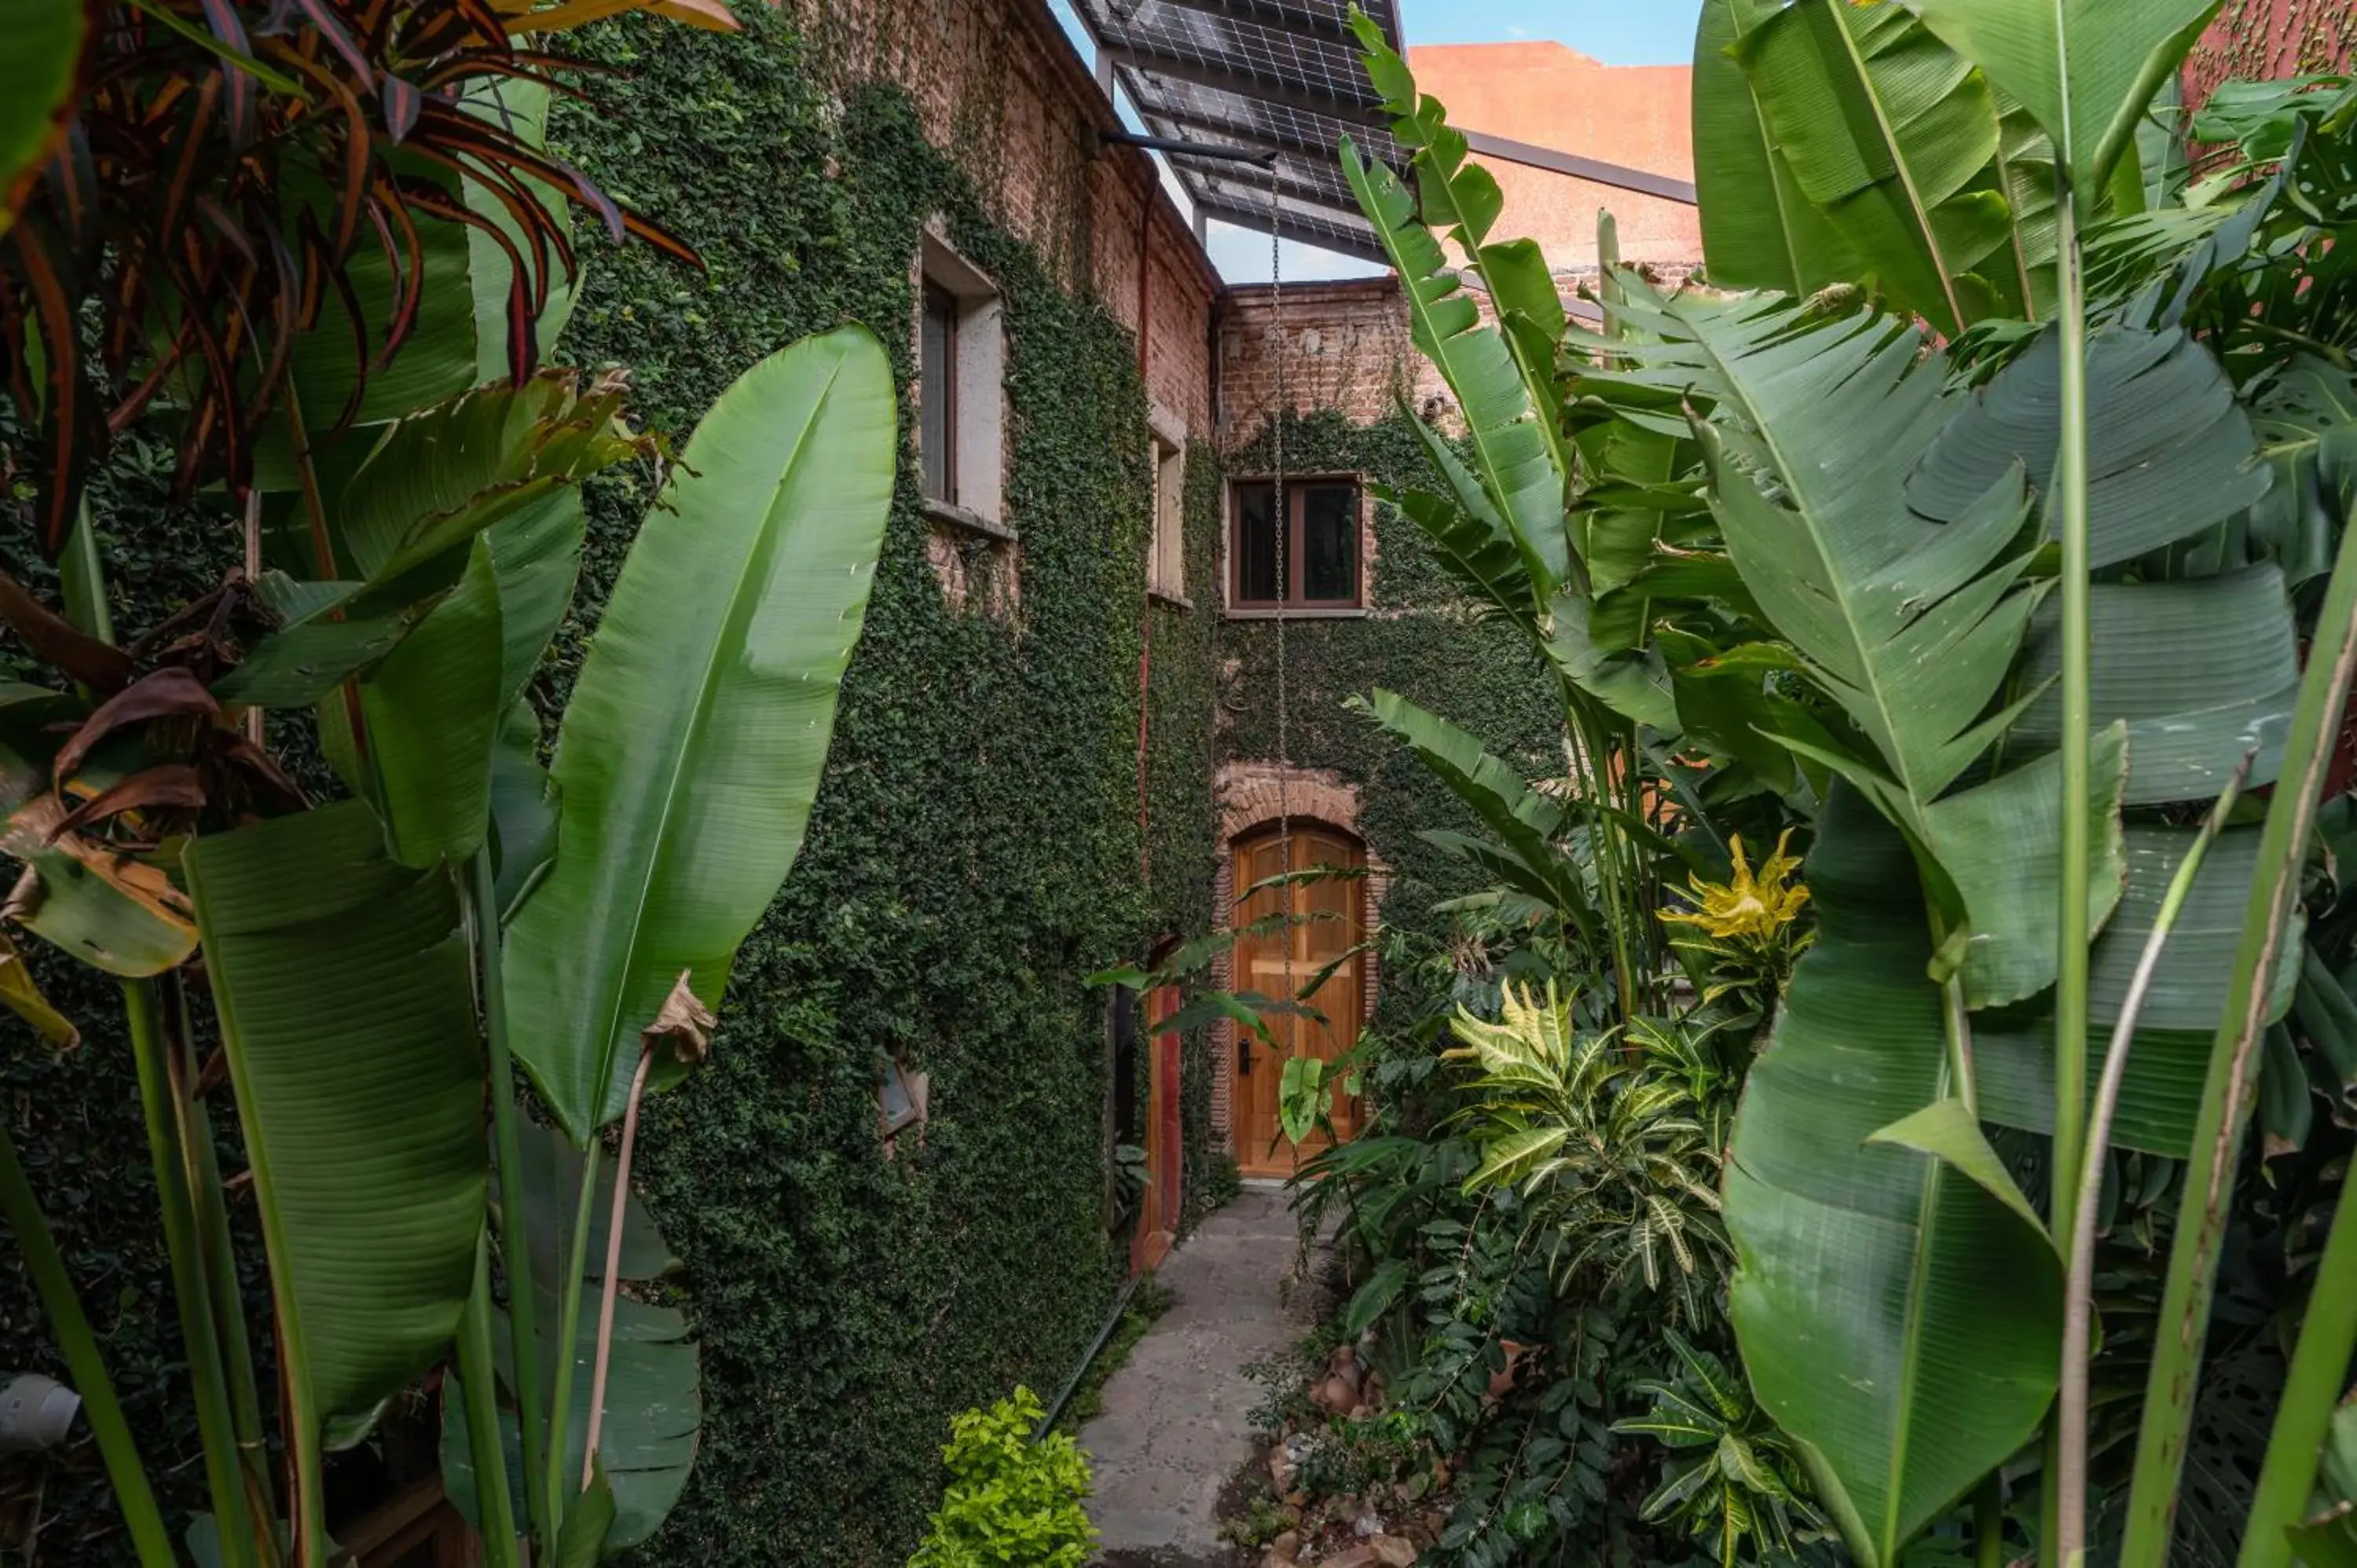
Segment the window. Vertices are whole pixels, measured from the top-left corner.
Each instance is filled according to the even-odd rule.
[[[923,240],[918,324],[919,456],[923,493],[938,515],[994,529],[1001,526],[1004,432],[1004,351],[1000,301],[992,282],[930,231]]]
[[[1356,484],[1346,479],[1289,480],[1284,488],[1285,525],[1280,551],[1277,487],[1272,480],[1240,482],[1233,489],[1231,607],[1243,608],[1295,607],[1308,608],[1358,607],[1361,603],[1359,494]]]
[[[1152,545],[1148,566],[1150,589],[1167,598],[1185,598],[1183,546],[1184,475],[1184,446],[1157,433],[1151,445],[1154,476]]]
[[[921,417],[920,435],[923,491],[928,498],[955,505],[957,499],[955,379],[959,309],[954,295],[928,279],[923,285],[920,327],[920,379]]]

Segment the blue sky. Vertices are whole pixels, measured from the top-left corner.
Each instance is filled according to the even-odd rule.
[[[1409,44],[1510,42],[1553,38],[1610,65],[1677,64],[1688,61],[1701,0],[1400,0]],[[1221,274],[1232,282],[1266,282],[1270,275],[1270,251],[1266,232],[1255,233],[1216,220],[1208,226],[1208,250]],[[1287,280],[1368,275],[1381,269],[1287,241],[1283,247],[1282,263]],[[1094,55],[1067,0],[1050,1],[1087,58]],[[1125,118],[1136,123],[1125,100]]]

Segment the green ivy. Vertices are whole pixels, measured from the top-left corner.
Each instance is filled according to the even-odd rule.
[[[829,771],[795,875],[739,958],[710,1070],[649,1109],[643,1164],[650,1197],[687,1266],[681,1281],[702,1335],[708,1417],[694,1479],[649,1560],[754,1564],[800,1553],[847,1565],[904,1563],[942,1492],[941,1448],[952,1412],[995,1401],[1017,1382],[1060,1385],[1107,1311],[1127,1244],[1106,1234],[1107,1000],[1082,977],[1162,935],[1200,933],[1209,914],[1211,633],[1206,611],[1154,610],[1146,886],[1139,880],[1138,693],[1150,489],[1146,413],[1133,338],[1097,299],[1060,286],[1066,274],[991,222],[968,179],[927,144],[905,96],[872,86],[831,102],[788,20],[755,6],[734,38],[619,23],[591,34],[586,50],[628,75],[596,86],[600,106],[560,113],[554,140],[594,178],[674,226],[705,258],[701,277],[640,250],[597,251],[565,346],[576,361],[630,366],[640,414],[680,433],[745,365],[802,334],[856,318],[878,330],[904,379],[912,373],[912,266],[925,223],[940,214],[957,250],[996,282],[1004,302],[1012,435],[1006,510],[1020,532],[1020,610],[1008,621],[947,604],[927,554],[929,526],[906,463],[863,642],[847,675]],[[595,488],[584,604],[538,693],[554,712],[652,482],[642,473]],[[931,1072],[930,1125],[888,1156],[878,1143],[874,1086],[888,1052]],[[1216,541],[1217,466],[1191,453],[1189,566],[1207,584]],[[1006,545],[967,544],[1003,571]]]
[[[1287,621],[1284,630],[1288,719],[1286,750],[1296,766],[1333,770],[1360,789],[1360,832],[1372,856],[1392,871],[1379,918],[1389,932],[1438,941],[1448,935],[1447,918],[1431,914],[1434,902],[1472,890],[1480,881],[1419,836],[1426,829],[1477,829],[1467,811],[1413,756],[1343,704],[1379,687],[1399,693],[1482,737],[1492,750],[1537,779],[1563,770],[1560,714],[1536,657],[1509,628],[1475,619],[1410,521],[1386,504],[1375,508],[1371,614],[1367,618]],[[1404,414],[1362,426],[1329,409],[1286,418],[1282,438],[1288,473],[1357,473],[1370,484],[1437,486],[1419,438]],[[1225,681],[1220,761],[1276,757],[1276,628],[1268,620],[1227,622],[1221,650],[1232,667]],[[1373,1021],[1380,1028],[1403,1028],[1430,999],[1402,975],[1386,974]],[[1243,478],[1270,472],[1275,432],[1265,428],[1226,457],[1228,472]]]

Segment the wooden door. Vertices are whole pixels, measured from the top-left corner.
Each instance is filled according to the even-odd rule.
[[[1308,1000],[1323,1019],[1275,1014],[1266,1018],[1274,1048],[1238,1027],[1232,1102],[1239,1164],[1249,1174],[1288,1175],[1302,1157],[1328,1145],[1322,1131],[1297,1149],[1283,1137],[1278,1095],[1284,1061],[1297,1053],[1332,1060],[1355,1044],[1363,1018],[1364,954],[1351,954]],[[1232,990],[1282,999],[1296,994],[1325,968],[1358,945],[1363,937],[1363,879],[1340,877],[1287,884],[1256,892],[1235,914],[1240,930],[1289,911],[1293,921],[1256,934],[1238,936]],[[1364,867],[1364,853],[1357,842],[1329,828],[1296,823],[1288,839],[1271,832],[1238,842],[1233,851],[1234,884],[1239,892],[1285,872],[1328,866],[1357,872]],[[1358,1129],[1360,1107],[1338,1090],[1331,1116],[1335,1134],[1346,1142]]]

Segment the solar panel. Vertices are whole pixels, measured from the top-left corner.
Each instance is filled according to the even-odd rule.
[[[1224,220],[1261,228],[1274,220],[1290,237],[1361,257],[1382,260],[1382,248],[1341,177],[1335,150],[1346,134],[1370,156],[1397,166],[1403,163],[1348,23],[1351,0],[1074,0],[1153,135],[1277,154],[1271,174],[1221,160],[1172,156],[1172,167],[1196,205]],[[1360,0],[1394,48],[1402,48],[1397,0]]]

